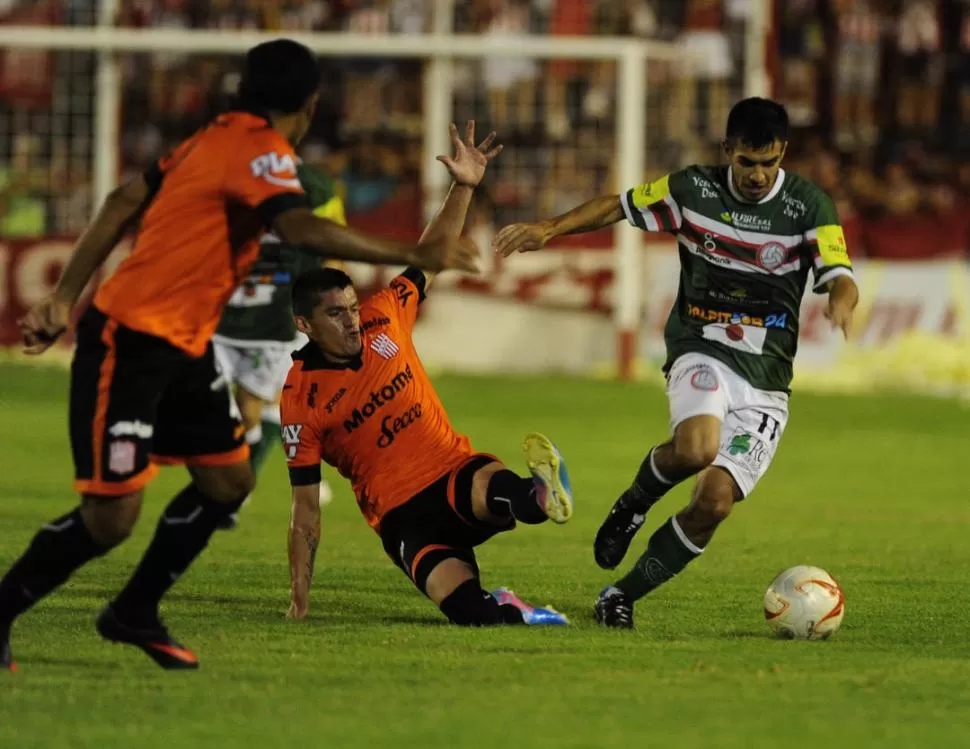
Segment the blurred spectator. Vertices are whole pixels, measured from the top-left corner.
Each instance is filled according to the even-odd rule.
[[[857,140],[866,145],[874,144],[878,133],[875,123],[875,107],[880,67],[880,43],[882,19],[874,3],[869,0],[836,0],[834,5],[836,30],[835,97],[834,103],[835,135],[839,145],[847,146]]]
[[[897,114],[900,124],[905,128],[933,128],[939,115],[940,87],[942,72],[941,35],[939,25],[939,8],[936,0],[904,0],[903,9],[898,22],[896,40],[901,62],[902,84]]]
[[[528,2],[521,0],[492,0],[479,5],[479,21],[482,34],[494,43],[496,51],[482,62],[482,78],[487,94],[491,127],[509,132],[531,130],[535,122],[536,87],[541,65],[533,58],[509,56],[507,52],[515,47],[515,40],[529,33],[530,11]]]
[[[813,126],[817,120],[817,83],[819,62],[825,53],[824,33],[819,13],[818,0],[790,0],[780,5],[779,32],[779,45],[782,61],[780,86],[789,111],[789,115],[794,126]]]
[[[686,15],[684,26],[683,42],[690,59],[690,70],[693,78],[704,85],[699,88],[706,93],[706,105],[702,108],[706,115],[699,124],[698,130],[705,133],[709,139],[719,138],[722,133],[728,110],[728,83],[735,71],[735,66],[727,36],[723,30],[724,18],[722,0],[684,0]],[[691,114],[691,120],[697,113],[697,100],[690,84],[679,86],[684,93],[680,112]]]

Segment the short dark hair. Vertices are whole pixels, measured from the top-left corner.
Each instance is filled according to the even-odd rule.
[[[249,50],[246,56],[238,92],[238,103],[243,109],[291,114],[300,110],[310,96],[318,90],[320,83],[320,70],[316,59],[311,51],[303,45],[288,39],[278,39],[257,45]]]
[[[733,148],[740,144],[755,149],[769,148],[775,141],[787,142],[789,135],[789,119],[785,108],[780,104],[772,100],[756,97],[740,100],[731,110],[728,119],[726,131],[726,144]]]
[[[342,290],[353,285],[352,279],[343,271],[335,268],[319,268],[306,271],[298,277],[293,286],[291,303],[294,315],[306,318],[312,317],[314,310],[319,302],[319,298],[322,293],[334,289]]]

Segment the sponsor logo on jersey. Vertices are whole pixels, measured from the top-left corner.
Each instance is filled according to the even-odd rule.
[[[728,325],[744,325],[762,328],[785,328],[787,324],[787,313],[771,314],[764,316],[754,316],[746,313],[712,309],[702,307],[688,303],[687,307],[688,317],[707,323],[718,323]]]
[[[287,424],[281,426],[281,432],[282,440],[288,461],[294,459],[296,456],[301,439],[301,435],[303,427],[303,424]]]
[[[301,184],[296,176],[297,172],[296,165],[293,158],[288,154],[281,155],[275,152],[271,152],[257,157],[250,162],[250,169],[253,177],[264,180],[275,185],[297,189],[302,189]]]
[[[720,214],[720,218],[723,222],[731,225],[738,229],[762,232],[771,232],[772,221],[755,215],[733,211],[725,211]]]
[[[696,188],[700,189],[702,199],[720,199],[720,193],[710,181],[696,176],[692,176],[692,180]]]
[[[399,393],[406,389],[413,381],[414,377],[409,364],[405,369],[394,375],[390,382],[382,386],[378,391],[371,391],[369,400],[361,406],[355,407],[349,418],[344,421],[343,425],[346,433],[351,433],[368,421],[376,412],[395,399]]]
[[[406,307],[410,298],[414,295],[414,291],[410,285],[399,279],[396,279],[391,282],[390,287],[392,289],[396,292],[397,298],[402,307]]]
[[[390,319],[386,317],[377,317],[362,323],[362,330],[366,332],[366,331],[376,327],[382,327],[390,325]]]
[[[784,215],[789,218],[797,220],[801,218],[807,214],[807,207],[804,202],[791,196],[787,191],[783,191],[782,195],[782,199],[784,206]]]
[[[370,348],[383,358],[388,360],[392,358],[399,352],[399,348],[395,342],[385,333],[381,333],[370,343]]]
[[[691,376],[690,382],[692,387],[697,390],[709,392],[714,392],[718,390],[719,384],[715,372],[711,367],[704,365],[699,365]]]
[[[727,453],[727,457],[735,463],[750,470],[759,471],[762,467],[769,455],[767,445],[757,436],[738,427],[733,433],[722,450]]]
[[[387,416],[382,420],[381,429],[381,435],[378,439],[377,446],[382,449],[389,447],[396,439],[398,434],[408,428],[423,416],[422,406],[421,403],[416,403],[397,417]]]
[[[709,288],[707,291],[707,297],[712,300],[719,302],[724,302],[732,304],[742,304],[752,306],[763,306],[771,303],[771,299],[759,298],[755,297],[745,289],[738,287],[724,290]]]
[[[340,399],[344,396],[346,392],[346,388],[341,387],[336,393],[328,402],[325,407],[328,414],[332,413],[335,406]]]

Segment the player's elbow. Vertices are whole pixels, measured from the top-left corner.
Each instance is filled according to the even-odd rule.
[[[315,217],[309,209],[303,208],[294,208],[278,215],[274,221],[273,228],[283,241],[289,244],[299,246],[309,246],[314,244],[313,239],[319,235],[321,225],[328,223],[325,219]]]

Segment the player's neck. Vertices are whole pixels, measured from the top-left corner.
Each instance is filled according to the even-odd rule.
[[[732,167],[728,165],[727,180],[727,184],[732,197],[739,202],[746,204],[753,205],[763,204],[769,202],[777,196],[785,179],[785,173],[784,169],[779,169],[775,180],[771,190],[762,198],[755,200],[751,200],[743,197],[734,180],[734,176]]]

